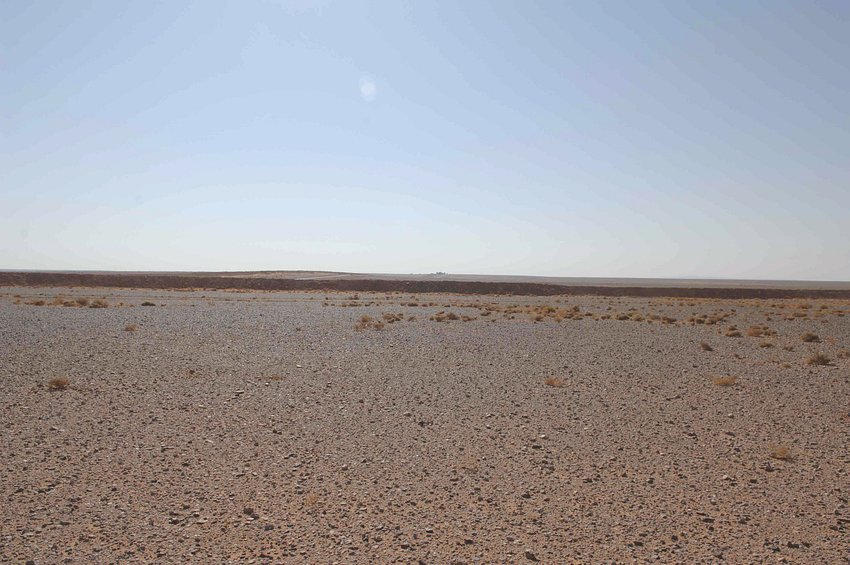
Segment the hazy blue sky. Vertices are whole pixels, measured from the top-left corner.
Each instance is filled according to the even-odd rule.
[[[221,270],[278,269],[608,276],[850,279],[850,2],[708,1],[538,2],[359,2],[71,1],[1,0],[0,21],[0,268]]]

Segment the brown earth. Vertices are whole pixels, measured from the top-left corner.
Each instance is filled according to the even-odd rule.
[[[382,293],[127,290],[99,288],[6,287],[0,293],[0,561],[12,563],[226,563],[585,563],[614,562],[715,563],[843,563],[850,557],[850,300],[628,298],[601,296],[515,296]],[[149,278],[105,280],[125,287],[165,284],[162,279]],[[826,366],[807,364],[818,352],[830,360]]]

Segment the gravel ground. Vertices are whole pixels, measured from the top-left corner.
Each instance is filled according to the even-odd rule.
[[[5,287],[0,290],[0,561],[14,563],[202,562],[207,563],[566,563],[573,562],[766,563],[850,563],[850,304],[846,301],[745,301],[380,294],[189,292]],[[81,297],[106,299],[107,309],[49,305],[60,292],[59,304]],[[402,320],[354,329],[364,314],[378,320],[391,313]],[[535,308],[546,305],[577,314],[559,321]],[[818,352],[833,360],[826,366],[807,365],[805,360]],[[700,315],[727,316],[714,325],[687,322]],[[439,310],[474,319],[433,321]],[[714,376],[738,376],[732,386],[716,386]],[[747,329],[762,324],[770,335],[749,337]],[[50,380],[65,378],[68,388],[51,391]],[[816,333],[820,341],[804,343],[804,332]],[[734,324],[743,336],[725,337]]]

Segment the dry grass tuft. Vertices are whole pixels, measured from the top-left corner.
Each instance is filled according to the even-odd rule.
[[[33,300],[25,302],[25,304],[36,306],[43,306],[47,303],[46,302],[45,300],[38,299],[40,300]]]
[[[712,379],[713,384],[720,386],[724,386],[725,387],[734,385],[737,382],[738,378],[737,376],[730,376],[717,376]]]
[[[806,363],[809,365],[824,366],[831,364],[831,359],[822,353],[819,352],[806,359]]]
[[[770,457],[776,459],[786,461],[792,459],[791,451],[790,447],[782,445],[778,446],[771,446],[770,451]]]
[[[49,390],[54,391],[60,391],[65,390],[69,387],[70,383],[69,379],[62,377],[57,377],[48,381],[48,386]]]
[[[843,349],[838,352],[837,357],[840,359],[850,359],[850,350],[844,349]]]
[[[700,348],[704,351],[713,351],[713,347],[707,343],[705,342],[700,342]]]
[[[375,319],[367,315],[363,315],[355,325],[354,328],[355,330],[360,331],[371,328],[377,330],[382,330],[384,327],[384,322]]]
[[[136,324],[127,324],[123,330],[129,332],[133,332],[137,331],[138,327]]]
[[[761,342],[759,345],[760,348],[770,348],[774,347],[774,344],[773,343],[768,341],[763,341],[765,342]]]
[[[141,303],[141,306],[156,306],[156,304],[152,302],[148,301],[145,301]]]
[[[320,501],[320,497],[317,493],[311,492],[306,495],[304,501],[305,506],[311,508],[317,506]]]
[[[802,341],[807,343],[811,343],[820,342],[820,339],[818,335],[809,332],[802,334],[801,339]]]
[[[87,307],[97,309],[102,308],[106,308],[110,305],[105,300],[101,299],[94,299]]]
[[[785,351],[789,351],[789,352],[794,350],[794,346],[790,345],[784,345],[783,348]]]
[[[544,384],[550,386],[558,388],[564,387],[566,383],[565,383],[564,379],[549,376],[544,380]]]

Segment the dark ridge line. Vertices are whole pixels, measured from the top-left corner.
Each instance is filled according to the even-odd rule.
[[[221,290],[232,289],[278,291],[297,291],[306,290],[323,291],[386,292],[524,295],[529,296],[580,295],[620,297],[668,297],[691,298],[760,299],[804,298],[809,299],[850,299],[850,290],[826,289],[645,287],[594,286],[535,283],[459,281],[427,281],[364,279],[328,279],[308,280],[166,275],[92,274],[59,273],[0,272],[0,286],[43,287],[71,287],[169,289],[198,289]]]

